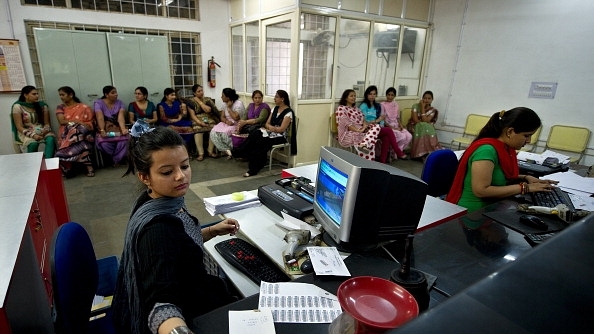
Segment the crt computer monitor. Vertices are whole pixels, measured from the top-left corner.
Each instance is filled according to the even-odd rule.
[[[361,251],[373,249],[383,242],[402,239],[415,231],[419,223],[425,201],[428,188],[426,183],[409,173],[389,165],[367,160],[340,148],[322,147],[320,152],[313,208],[314,215],[325,231],[323,240],[343,251]]]

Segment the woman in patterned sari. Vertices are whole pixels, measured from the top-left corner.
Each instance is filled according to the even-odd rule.
[[[60,167],[64,176],[71,176],[71,170],[74,163],[83,164],[86,168],[88,178],[95,175],[90,157],[90,153],[94,144],[94,130],[95,116],[93,112],[87,105],[80,102],[72,88],[67,85],[58,89],[60,99],[64,103],[57,106],[56,115],[58,121],[60,125],[58,149],[55,155],[60,161]]]
[[[118,99],[118,94],[116,88],[112,86],[105,86],[103,89],[103,97],[94,101],[94,111],[97,119],[98,135],[96,138],[98,149],[110,156],[112,158],[114,167],[119,167],[121,161],[126,158],[128,141],[128,130],[126,127],[126,112],[125,107],[122,101]]]
[[[22,152],[37,152],[40,143],[45,143],[44,158],[52,158],[54,154],[55,144],[55,136],[51,128],[48,107],[44,102],[39,100],[39,95],[37,89],[33,86],[24,86],[18,99],[12,106],[12,122],[15,140],[21,142],[20,148]]]

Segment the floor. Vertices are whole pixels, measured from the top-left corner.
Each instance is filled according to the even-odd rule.
[[[111,255],[121,256],[125,231],[131,208],[135,199],[143,189],[136,176],[121,177],[126,170],[125,165],[117,168],[108,167],[97,169],[95,177],[87,177],[83,174],[64,180],[71,220],[79,223],[84,226],[92,239],[97,257],[99,258]],[[192,161],[192,185],[186,196],[186,204],[191,213],[195,215],[203,225],[221,218],[210,215],[205,209],[202,199],[207,197],[228,194],[236,191],[257,189],[261,185],[271,183],[280,178],[281,171],[287,166],[275,165],[270,172],[265,168],[258,175],[247,178],[241,176],[247,169],[247,162],[233,160],[206,158],[202,161]],[[396,160],[390,164],[419,177],[423,166],[421,161],[409,160]]]

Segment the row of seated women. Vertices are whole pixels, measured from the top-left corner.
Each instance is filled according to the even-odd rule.
[[[129,104],[126,112],[124,104],[118,97],[117,88],[107,85],[103,89],[103,97],[94,101],[94,112],[86,105],[80,102],[72,88],[66,86],[59,88],[59,94],[63,103],[57,107],[56,114],[60,126],[58,149],[55,155],[60,158],[63,173],[67,175],[75,163],[80,163],[86,166],[88,176],[95,176],[89,155],[94,145],[112,158],[114,166],[118,166],[126,156],[128,141],[128,125],[141,118],[151,126],[168,126],[188,141],[193,138],[197,148],[199,161],[204,160],[204,133],[210,133],[208,155],[216,158],[215,147],[221,152],[228,152],[228,158],[232,157],[231,149],[235,148],[239,149],[241,142],[247,142],[237,154],[252,162],[246,175],[254,175],[264,166],[266,157],[262,158],[260,146],[255,150],[254,140],[247,140],[250,133],[265,127],[270,115],[270,106],[262,102],[263,96],[262,91],[255,91],[252,95],[253,102],[248,107],[247,112],[237,93],[232,88],[224,88],[221,98],[224,103],[220,112],[210,98],[204,96],[203,88],[199,85],[192,86],[194,96],[184,100],[178,99],[173,88],[166,88],[161,102],[156,105],[148,99],[148,90],[144,87],[136,87],[135,92],[135,101]],[[38,92],[32,85],[23,88],[19,101],[13,105],[13,118],[15,123],[17,139],[22,142],[27,152],[37,151],[39,143],[45,143],[45,157],[54,157],[55,145],[55,135],[51,130],[47,105],[39,100]],[[287,126],[280,135],[284,141]],[[281,93],[288,103],[288,93]]]
[[[386,163],[390,149],[396,158],[407,158],[403,151],[412,141],[411,154],[412,158],[421,158],[433,151],[441,148],[437,139],[435,129],[433,125],[437,119],[437,110],[430,106],[434,95],[429,91],[425,92],[421,101],[413,106],[411,118],[406,128],[401,124],[399,106],[395,100],[396,90],[392,87],[388,88],[386,92],[387,101],[380,103],[376,102],[377,92],[377,87],[372,85],[365,90],[363,101],[358,108],[355,106],[356,94],[354,90],[348,89],[343,92],[336,114],[338,126],[338,142],[345,147],[353,147],[359,156],[372,160],[376,160],[376,151],[381,152],[378,161]]]

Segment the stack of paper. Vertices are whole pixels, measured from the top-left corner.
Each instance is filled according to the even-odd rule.
[[[247,191],[246,191],[236,193],[213,197],[205,198],[204,202],[206,210],[212,215],[222,214],[242,209],[258,206],[262,205],[261,204],[257,196]]]

